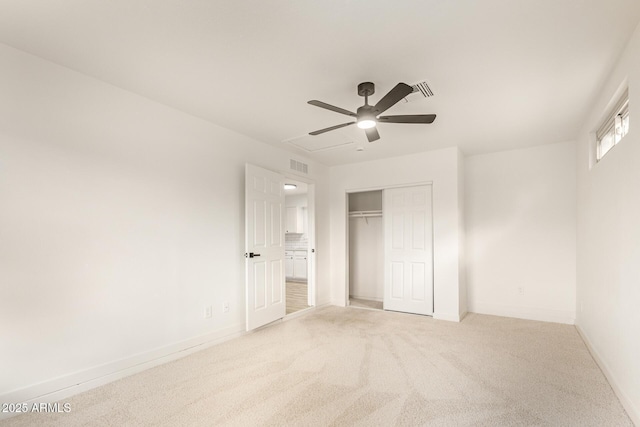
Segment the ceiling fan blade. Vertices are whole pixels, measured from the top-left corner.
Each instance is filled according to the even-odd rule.
[[[345,109],[328,104],[317,100],[310,100],[312,101],[308,101],[308,104],[333,111],[339,113],[347,115],[354,117],[357,117],[357,114],[354,113]]]
[[[365,131],[367,138],[369,142],[373,142],[381,138],[375,126],[371,128],[365,129]]]
[[[435,114],[428,114],[426,115],[404,115],[384,116],[378,117],[378,122],[389,123],[406,123],[429,124],[435,120],[436,116]]]
[[[382,113],[394,105],[402,99],[407,96],[413,91],[412,87],[404,83],[399,83],[381,99],[378,102],[374,107],[377,115]]]
[[[312,132],[309,133],[309,135],[313,135],[313,136],[317,135],[333,130],[348,126],[357,123],[355,122],[347,122],[349,123],[345,123],[326,128]]]

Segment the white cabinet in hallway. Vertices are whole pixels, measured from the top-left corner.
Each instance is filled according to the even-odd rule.
[[[294,264],[293,275],[294,279],[301,280],[305,280],[306,282],[307,276],[307,250],[296,250],[294,254]]]
[[[286,279],[290,279],[293,278],[294,270],[294,251],[285,251],[285,273]]]
[[[304,233],[304,220],[303,216],[304,212],[302,208],[293,206],[291,207],[286,207],[286,223],[285,232],[288,233],[300,234]]]
[[[307,250],[287,250],[285,253],[285,275],[287,280],[307,281]]]

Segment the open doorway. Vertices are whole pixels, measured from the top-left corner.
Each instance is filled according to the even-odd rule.
[[[286,295],[286,311],[287,315],[306,309],[312,305],[310,282],[312,275],[310,259],[313,251],[310,244],[312,237],[310,215],[310,184],[287,178],[285,188],[285,273]]]

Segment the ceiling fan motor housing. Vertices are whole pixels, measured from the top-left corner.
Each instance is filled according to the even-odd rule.
[[[359,84],[357,88],[358,90],[358,95],[365,97],[372,96],[375,92],[375,87],[374,83],[370,82],[364,82]]]
[[[367,105],[366,105],[359,107],[357,110],[357,121],[366,120],[372,120],[376,121],[376,111],[373,106]]]

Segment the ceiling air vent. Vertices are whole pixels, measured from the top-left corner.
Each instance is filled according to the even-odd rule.
[[[422,81],[412,86],[413,90],[413,93],[419,92],[421,93],[423,97],[430,97],[434,95],[433,91],[431,89],[426,82],[427,81]]]
[[[299,172],[306,174],[308,174],[308,165],[306,164],[293,159],[290,159],[290,169]]]
[[[413,92],[403,99],[405,103],[418,101],[435,95],[429,86],[426,81],[422,81],[412,85]]]

